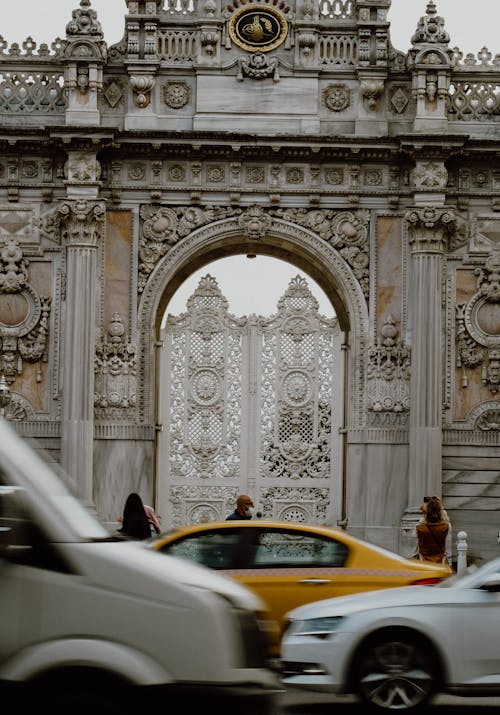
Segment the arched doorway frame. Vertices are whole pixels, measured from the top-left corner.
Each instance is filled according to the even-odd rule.
[[[257,240],[250,240],[243,232],[236,216],[206,224],[195,230],[172,247],[153,270],[144,289],[138,308],[138,342],[140,359],[138,366],[138,384],[144,387],[138,397],[139,420],[144,423],[157,425],[158,405],[158,351],[161,346],[161,322],[170,299],[182,282],[197,269],[220,258],[232,255],[252,253],[266,255],[284,260],[302,270],[320,285],[334,306],[344,338],[344,363],[342,368],[344,385],[344,424],[345,440],[342,458],[344,475],[342,501],[345,506],[346,494],[347,428],[359,429],[363,426],[365,410],[364,387],[365,355],[369,326],[367,302],[360,285],[349,266],[335,248],[312,231],[286,220],[272,217],[264,235]],[[157,476],[158,456],[155,448],[155,494],[157,489]]]

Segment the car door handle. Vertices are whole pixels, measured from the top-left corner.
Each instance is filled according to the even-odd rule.
[[[331,583],[331,579],[312,578],[308,578],[310,579],[304,579],[299,581],[299,583],[303,584],[318,585],[322,585]]]

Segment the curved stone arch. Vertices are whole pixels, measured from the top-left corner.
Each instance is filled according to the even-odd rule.
[[[436,69],[440,69],[451,66],[451,60],[449,55],[449,51],[433,46],[431,47],[427,47],[416,54],[414,61],[416,65],[428,65],[429,70]]]
[[[489,400],[491,401],[484,402],[476,406],[469,411],[466,416],[466,423],[473,429],[480,429],[480,424],[483,418],[484,418],[489,414],[500,414],[500,400]]]
[[[86,39],[77,39],[79,40],[69,41],[64,53],[65,57],[83,62],[94,60],[105,60],[105,55],[100,47],[94,41]]]
[[[364,382],[366,342],[368,334],[368,312],[365,298],[360,285],[347,263],[329,243],[310,230],[288,221],[273,216],[264,238],[251,241],[243,235],[237,216],[210,223],[197,229],[174,245],[157,265],[147,282],[138,309],[138,353],[140,357],[138,367],[138,417],[141,422],[151,423],[154,419],[156,382],[155,378],[156,345],[159,339],[161,320],[169,300],[179,286],[194,270],[222,257],[251,252],[280,258],[300,267],[323,288],[335,307],[341,329],[350,336],[347,360],[349,380],[346,398],[350,426],[358,428],[364,425]]]

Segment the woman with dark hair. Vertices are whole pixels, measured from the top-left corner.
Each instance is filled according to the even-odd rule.
[[[151,537],[151,532],[148,520],[141,497],[136,493],[131,493],[127,498],[124,509],[122,523],[122,527],[119,531],[123,535],[130,539],[145,539]]]
[[[449,528],[449,523],[444,517],[442,504],[439,497],[432,497],[426,502],[423,520],[416,527],[418,542],[418,553],[420,559],[430,561],[437,563],[448,563],[446,551],[446,539]]]

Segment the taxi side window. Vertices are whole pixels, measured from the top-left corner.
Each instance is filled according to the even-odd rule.
[[[259,543],[254,545],[253,567],[318,567],[322,566],[341,567],[345,564],[348,554],[348,549],[342,542],[312,534],[303,534],[293,531],[288,532],[284,530],[276,531],[260,532]]]
[[[214,569],[229,569],[234,567],[238,545],[240,540],[240,531],[230,529],[217,532],[205,532],[187,537],[182,540],[166,546],[162,551],[170,555],[190,560]]]

